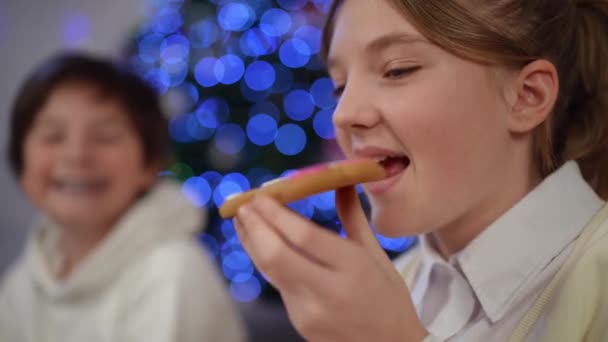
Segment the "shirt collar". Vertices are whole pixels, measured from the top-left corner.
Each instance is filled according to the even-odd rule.
[[[584,180],[576,163],[571,160],[545,179],[513,207],[500,217],[481,233],[464,249],[450,258],[450,264],[457,264],[468,281],[482,307],[489,318],[494,322],[500,320],[509,309],[519,292],[525,291],[527,282],[534,278],[544,267],[576,238],[594,214],[601,208],[604,203]],[[437,255],[427,239],[422,238],[420,242],[421,247],[422,267],[420,275],[423,279],[428,278],[423,269],[430,270],[432,264],[437,263]]]

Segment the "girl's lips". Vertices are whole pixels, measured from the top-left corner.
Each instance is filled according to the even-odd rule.
[[[385,169],[386,174],[386,178],[379,181],[366,183],[365,187],[372,195],[380,195],[386,192],[399,181],[400,177],[410,164],[410,160],[408,156],[395,151],[374,147],[369,147],[355,150],[355,154],[359,157],[376,159],[381,166]]]
[[[365,183],[365,187],[370,194],[375,195],[381,195],[385,193],[391,189],[400,179],[403,174],[407,169],[406,167],[398,172],[393,172],[386,178],[382,180],[373,182]]]
[[[408,167],[410,163],[409,157],[403,156],[399,157],[388,157],[379,162],[384,168],[386,172],[387,177],[382,180],[368,183],[367,188],[370,193],[376,195],[380,195],[388,191],[400,178],[403,173]]]

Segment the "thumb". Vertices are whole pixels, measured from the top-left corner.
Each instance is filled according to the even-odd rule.
[[[372,229],[369,224],[354,186],[348,186],[336,190],[336,209],[344,230],[348,239],[356,242],[361,245],[374,254],[379,254],[385,257],[387,256],[380,246]]]
[[[348,239],[362,246],[371,256],[376,262],[379,267],[394,281],[401,283],[403,280],[386,253],[380,245],[373,230],[369,224],[354,186],[350,186],[336,189],[336,209],[344,230]]]

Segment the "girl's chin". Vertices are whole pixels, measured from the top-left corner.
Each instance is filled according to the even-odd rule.
[[[372,220],[372,224],[378,233],[385,237],[394,238],[406,236],[412,234],[407,234],[404,230],[404,225],[397,225],[387,222],[387,220]]]
[[[407,214],[402,212],[396,213],[391,213],[382,210],[372,211],[372,216],[371,223],[378,233],[385,237],[394,238],[416,236],[424,233],[424,229],[417,225],[411,220],[407,220]]]
[[[83,229],[81,230],[96,229],[93,227],[100,227],[104,226],[103,222],[108,222],[112,220],[105,220],[101,217],[98,216],[99,212],[89,212],[84,210],[75,215],[74,216],[74,212],[62,212],[56,213],[52,217],[55,222],[59,225],[64,228],[71,229]]]

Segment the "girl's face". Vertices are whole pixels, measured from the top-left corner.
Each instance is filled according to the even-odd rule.
[[[347,157],[370,157],[385,160],[384,164],[391,177],[364,186],[372,205],[372,220],[377,230],[388,235],[412,235],[474,224],[471,220],[487,221],[495,218],[496,210],[506,203],[501,194],[513,193],[509,188],[523,173],[512,172],[515,161],[520,161],[521,149],[514,149],[514,139],[507,126],[508,109],[497,69],[474,63],[451,54],[426,40],[402,14],[387,1],[346,0],[338,11],[328,60],[329,70],[340,98],[334,117],[338,141]]]
[[[81,82],[68,82],[55,88],[38,114],[24,142],[24,165],[20,180],[24,190],[35,205],[63,226],[80,229],[109,229],[135,200],[140,193],[152,183],[156,173],[155,165],[148,167],[144,164],[142,144],[124,109],[116,100],[102,97],[96,88]]]

